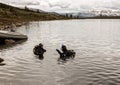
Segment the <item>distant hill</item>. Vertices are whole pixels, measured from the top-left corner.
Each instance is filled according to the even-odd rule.
[[[36,10],[30,10],[29,8],[25,7],[25,9],[21,9],[21,8],[14,7],[1,3],[0,4],[0,27],[3,26],[7,25],[11,25],[13,22],[14,24],[18,23],[31,21],[46,20],[53,20],[64,19],[68,19],[64,16],[62,16],[56,13],[49,13],[39,10],[34,11]]]

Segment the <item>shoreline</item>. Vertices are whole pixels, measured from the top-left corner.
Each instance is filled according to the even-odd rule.
[[[7,25],[6,23],[6,25],[4,24],[5,25],[0,25],[0,30],[8,30],[13,28],[13,29],[17,27],[19,27],[26,24],[28,22],[23,22],[19,23],[13,23],[13,24],[15,27],[12,26],[12,24]]]

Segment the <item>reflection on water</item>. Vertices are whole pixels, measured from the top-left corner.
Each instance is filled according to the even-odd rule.
[[[0,84],[5,85],[27,85],[25,84],[32,85],[120,85],[120,23],[119,25],[120,21],[119,19],[115,20],[109,19],[111,20],[103,20],[105,19],[99,20],[90,20],[84,19],[86,20],[77,20],[55,21],[49,21],[33,22],[29,23],[25,26],[20,27],[17,31],[21,33],[29,35],[28,36],[28,40],[25,42],[12,47],[0,50],[0,57],[5,59],[5,61],[6,65],[0,67]],[[60,48],[62,44],[63,44],[67,45],[68,49],[74,49],[76,53],[76,57],[74,59],[70,59],[67,61],[62,63],[58,60],[59,56],[55,50]],[[40,42],[44,44],[44,48],[48,51],[44,54],[44,58],[43,60],[39,60],[38,58],[34,56],[33,51],[33,47],[38,44],[40,43]]]

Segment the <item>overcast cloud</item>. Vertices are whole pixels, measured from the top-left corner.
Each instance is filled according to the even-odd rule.
[[[25,7],[23,6],[27,5],[28,7],[35,8],[47,11],[64,12],[71,12],[75,11],[73,12],[83,11],[95,9],[120,9],[120,0],[0,0],[0,2],[1,2],[17,6]]]

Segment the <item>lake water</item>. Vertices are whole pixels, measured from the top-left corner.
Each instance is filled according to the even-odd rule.
[[[17,29],[18,32],[28,35],[28,40],[25,42],[8,47],[5,47],[0,50],[0,57],[6,60],[3,62],[7,64],[3,66],[0,66],[0,85],[120,85],[120,20],[118,19],[110,19],[106,20],[102,19],[83,19],[81,20],[67,20],[53,21],[49,21],[31,22]],[[76,51],[76,56],[74,59],[70,59],[64,62],[58,61],[59,56],[56,51],[56,48],[60,49],[60,48],[62,44],[64,44],[69,48],[67,49],[72,49]],[[47,51],[44,55],[44,59],[43,60],[39,60],[33,53],[33,49],[35,45],[40,44],[38,43],[43,43],[44,47]]]

